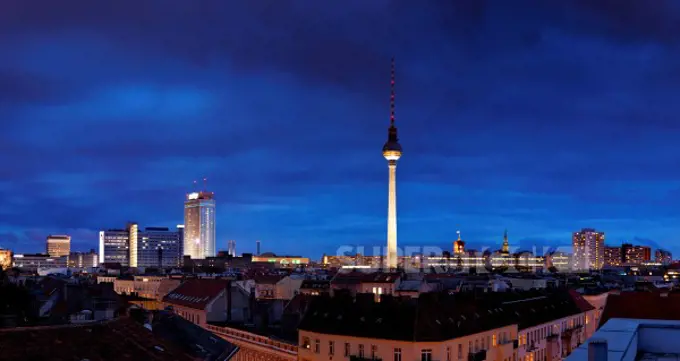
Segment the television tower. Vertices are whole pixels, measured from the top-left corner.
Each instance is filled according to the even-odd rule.
[[[388,214],[387,237],[387,253],[386,266],[390,269],[396,269],[398,265],[397,242],[397,223],[396,200],[396,172],[397,162],[400,158],[402,154],[402,148],[398,141],[397,132],[395,125],[395,61],[392,57],[391,68],[391,80],[390,84],[391,88],[390,105],[390,126],[388,129],[388,139],[383,148],[383,156],[388,162],[389,175],[388,196]]]

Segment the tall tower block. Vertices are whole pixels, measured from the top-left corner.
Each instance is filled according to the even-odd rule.
[[[397,242],[397,222],[396,199],[396,172],[397,162],[400,158],[402,154],[402,148],[398,141],[397,133],[397,129],[395,125],[395,65],[394,58],[392,58],[391,67],[391,74],[390,119],[390,125],[388,129],[388,138],[386,143],[384,144],[382,152],[384,157],[388,162],[389,179],[388,192],[387,248],[386,267],[390,269],[396,269],[398,265]]]

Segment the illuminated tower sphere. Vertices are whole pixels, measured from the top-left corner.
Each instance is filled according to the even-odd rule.
[[[388,216],[387,239],[387,253],[386,266],[391,269],[396,269],[398,264],[397,251],[397,224],[396,201],[396,170],[397,162],[400,158],[402,154],[402,148],[398,141],[397,132],[395,125],[395,66],[393,57],[391,69],[391,87],[390,110],[390,126],[388,129],[388,139],[383,148],[383,156],[388,162],[389,175],[388,198]]]

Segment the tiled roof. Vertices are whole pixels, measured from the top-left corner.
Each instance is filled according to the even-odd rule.
[[[581,310],[567,290],[561,289],[550,293],[534,291],[530,292],[511,292],[476,295],[464,293],[449,295],[442,293],[422,293],[418,299],[385,297],[378,303],[372,302],[372,297],[358,297],[354,299],[346,296],[334,297],[319,296],[313,298],[298,329],[328,334],[410,341],[443,341],[514,324],[523,329],[550,322],[557,319],[581,313]]]
[[[126,317],[108,322],[91,324],[5,329],[0,329],[0,360],[88,360],[93,361],[150,360],[161,361],[166,360],[181,361],[194,359],[173,346],[154,336],[152,332]]]
[[[163,298],[163,301],[167,303],[197,309],[204,310],[210,302],[228,287],[230,281],[215,279],[195,279],[186,281]]]
[[[608,294],[607,301],[600,321],[600,325],[604,325],[609,319],[614,318],[649,319],[664,320],[680,320],[680,294],[669,293],[666,297],[656,292],[623,292],[619,294]]]
[[[329,288],[330,286],[330,282],[325,280],[304,280],[301,285],[300,289],[325,290]]]
[[[401,276],[397,273],[385,273],[381,272],[369,273],[358,271],[353,271],[346,273],[337,273],[331,281],[331,285],[341,285],[367,283],[393,283]]]
[[[256,284],[277,284],[280,280],[284,278],[286,276],[280,275],[255,275],[253,278]]]

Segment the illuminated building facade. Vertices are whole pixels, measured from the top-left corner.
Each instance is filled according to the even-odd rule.
[[[46,242],[46,253],[53,257],[57,257],[68,256],[70,252],[71,237],[67,235],[48,235]]]
[[[461,239],[461,235],[459,230],[458,232],[457,230],[458,238],[453,244],[453,251],[454,255],[460,255],[464,253],[465,251],[465,242]]]
[[[292,256],[278,256],[272,253],[264,253],[259,256],[252,256],[252,263],[273,263],[279,266],[284,268],[289,267],[294,267],[307,265],[310,263],[310,259],[308,257]]]
[[[166,227],[147,227],[142,231],[138,231],[137,237],[138,241],[137,250],[138,260],[137,267],[156,267],[160,268],[167,267],[177,267],[181,265],[183,253],[182,234],[181,229],[173,230]]]
[[[228,254],[233,257],[237,256],[236,255],[236,241],[234,240],[229,240],[228,243]]]
[[[138,267],[180,267],[183,257],[183,229],[180,224],[175,231],[165,227],[147,227],[143,230],[135,223],[129,223],[125,229],[112,229],[105,231],[100,231],[99,263],[119,263],[123,266]]]
[[[621,247],[617,247],[605,246],[604,251],[604,260],[605,266],[613,267],[617,267],[622,265],[623,259],[621,249]]]
[[[576,270],[602,269],[604,263],[604,243],[605,237],[604,232],[599,232],[590,228],[585,228],[580,231],[573,233],[572,239],[574,259],[574,266]]]
[[[24,271],[35,272],[41,269],[62,268],[67,268],[68,256],[52,257],[46,254],[13,254],[13,266],[21,269]]]
[[[0,249],[0,270],[4,270],[12,267],[12,253],[10,250],[4,249]]]
[[[130,266],[129,257],[129,232],[125,229],[111,229],[106,231],[100,231],[99,236],[99,263],[118,263],[124,266]]]
[[[391,74],[390,122],[390,126],[388,129],[388,140],[384,145],[382,151],[384,157],[388,162],[389,177],[388,192],[388,212],[387,249],[386,268],[391,269],[396,269],[398,265],[397,238],[397,220],[396,197],[396,172],[397,162],[400,158],[402,154],[402,148],[398,141],[397,130],[395,126],[395,70],[394,59],[392,59]]]
[[[661,249],[657,249],[655,252],[655,261],[663,265],[668,265],[672,263],[672,255],[670,251],[665,250]]]
[[[216,253],[215,228],[215,206],[214,193],[202,191],[187,194],[184,209],[184,217],[185,221],[184,226],[184,255],[189,256],[193,259],[203,259],[209,257],[215,257]]]
[[[99,262],[98,254],[92,249],[89,253],[83,252],[71,252],[68,259],[68,268],[92,268],[98,266]]]
[[[635,245],[624,243],[621,248],[621,251],[623,258],[624,263],[629,264],[642,264],[651,260],[651,248],[646,246]]]

